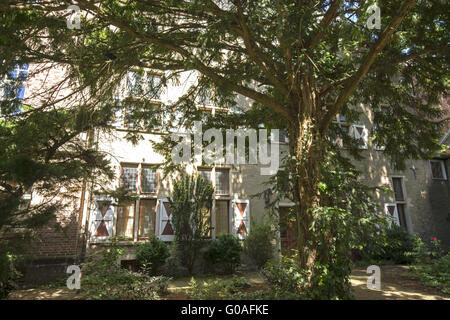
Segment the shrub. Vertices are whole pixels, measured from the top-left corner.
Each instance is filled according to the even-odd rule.
[[[276,235],[270,224],[262,222],[264,223],[254,224],[252,229],[247,237],[244,241],[244,250],[251,260],[255,263],[258,268],[262,268],[274,255],[274,246],[273,241]]]
[[[281,262],[268,262],[261,272],[271,287],[272,289],[272,299],[299,299],[306,298],[302,292],[302,289],[307,282],[307,275],[299,268],[297,259],[295,254],[293,257],[282,257]]]
[[[249,288],[250,286],[246,279],[234,275],[232,279],[224,280],[215,279],[217,280],[204,281],[201,285],[197,283],[194,278],[191,279],[190,284],[192,288],[190,294],[191,298],[197,300],[203,300],[236,299],[243,289]]]
[[[145,270],[149,270],[151,275],[155,275],[160,267],[164,264],[166,260],[169,256],[169,249],[168,245],[159,239],[155,235],[151,235],[148,241],[141,243],[136,246],[136,257],[138,264],[140,268]]]
[[[81,293],[92,299],[129,299],[133,300],[150,299],[156,298],[160,295],[165,294],[168,286],[169,278],[163,277],[151,277],[147,274],[132,272],[122,268],[118,262],[119,256],[123,253],[123,249],[118,247],[113,243],[111,246],[94,255],[89,257],[89,261],[82,265]]]
[[[23,275],[17,270],[16,265],[18,257],[8,253],[9,252],[0,251],[0,299],[6,298],[13,289],[17,288],[17,284],[16,281]]]
[[[450,253],[444,254],[439,241],[435,237],[432,242],[431,250],[423,242],[413,254],[418,264],[410,268],[411,272],[425,285],[439,289],[446,294],[450,294]]]
[[[174,241],[170,244],[169,249],[169,256],[167,260],[166,259],[165,272],[164,274],[169,276],[178,278],[187,276],[189,273],[187,269],[182,263],[181,254],[178,245],[176,241]]]
[[[235,269],[240,263],[240,255],[242,248],[240,241],[238,238],[231,234],[220,234],[217,239],[212,240],[207,248],[204,253],[204,257],[207,263],[211,265],[219,265],[224,267],[226,273],[233,273]]]
[[[419,237],[412,235],[404,228],[396,225],[394,225],[386,230],[384,243],[380,245],[378,250],[373,254],[372,259],[379,261],[387,261],[396,264],[410,264],[415,262],[416,257],[413,253],[419,251],[418,247],[421,245],[421,241]]]
[[[412,267],[412,272],[415,273],[423,284],[429,286],[434,287],[439,289],[446,294],[450,294],[450,253],[449,253],[440,258],[431,260],[429,264],[423,264]]]

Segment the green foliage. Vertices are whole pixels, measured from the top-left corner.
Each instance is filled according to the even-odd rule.
[[[239,239],[235,236],[231,234],[220,234],[218,237],[210,242],[204,253],[204,258],[209,264],[222,267],[226,273],[233,273],[235,269],[240,263],[240,254],[242,250],[242,246]]]
[[[170,118],[163,130],[169,131],[180,128],[178,117],[187,128],[196,120],[202,119],[202,111],[193,107],[198,96],[203,97],[205,88],[211,88],[214,92],[213,103],[218,106],[236,106],[238,93],[256,102],[255,107],[261,109],[258,119],[252,111],[237,112],[226,115],[216,114],[216,120],[207,123],[218,128],[250,127],[263,123],[272,128],[273,119],[289,128],[289,134],[305,143],[307,137],[314,143],[301,145],[323,146],[337,153],[330,158],[348,156],[330,143],[337,137],[342,137],[352,156],[361,159],[360,151],[344,132],[330,122],[337,113],[342,113],[354,122],[357,118],[349,106],[364,103],[374,116],[373,141],[387,148],[384,152],[398,168],[404,168],[407,158],[422,158],[439,149],[438,140],[444,121],[438,121],[444,114],[437,105],[440,97],[447,95],[449,82],[447,5],[445,1],[413,0],[390,0],[378,1],[382,14],[382,30],[366,28],[370,1],[338,1],[323,6],[311,1],[243,1],[224,4],[211,1],[127,1],[126,7],[119,1],[103,1],[98,6],[86,3],[90,19],[82,19],[81,30],[69,30],[61,17],[66,8],[66,1],[56,0],[49,6],[16,5],[14,0],[0,7],[0,62],[0,74],[6,74],[19,56],[26,63],[56,62],[65,64],[67,76],[48,90],[50,96],[68,80],[74,89],[89,93],[67,119],[48,98],[25,115],[18,116],[11,114],[18,103],[1,103],[0,108],[9,120],[22,117],[27,125],[26,115],[36,115],[41,120],[35,131],[21,130],[11,142],[0,141],[0,151],[27,147],[29,142],[43,142],[37,152],[44,155],[71,135],[73,123],[83,131],[112,124],[114,112],[120,109],[111,102],[125,75],[131,68],[146,67],[164,73],[161,83],[178,82],[183,71],[198,71],[201,77],[176,101],[159,105],[157,113],[149,98],[140,93],[134,101],[125,101],[124,108],[131,113],[127,118],[132,124],[147,123],[146,130],[153,130],[161,113]],[[318,218],[313,231],[306,220],[302,236],[310,232],[319,238],[311,237],[304,245],[313,252],[317,246],[324,258],[318,257],[318,272],[330,272],[328,267],[338,263],[331,274],[341,276],[342,283],[347,283],[348,261],[344,258],[345,247],[364,246],[357,239],[374,237],[375,232],[366,232],[372,224],[367,196],[359,197],[360,183],[345,174],[334,174],[332,181],[308,171],[311,177],[309,194],[303,198],[298,195],[300,176],[284,180],[284,194],[297,205],[296,212],[314,207],[307,199],[312,197],[321,181],[321,208],[313,213]],[[169,135],[163,135],[160,144],[155,146],[166,158],[166,167],[174,167],[170,154],[173,144]],[[76,174],[85,167],[84,161],[74,162],[64,158],[64,152],[58,156],[54,168],[62,168],[65,162]],[[294,159],[294,165],[283,172],[286,177],[304,167],[309,155],[306,149],[304,159]],[[313,131],[296,137],[304,128],[298,120],[310,118]],[[130,130],[126,136],[133,143],[143,138],[138,130]],[[8,202],[8,208],[17,208],[20,195],[16,195]],[[296,150],[299,140],[290,138],[291,150]],[[342,178],[346,187],[339,191],[338,180]],[[72,106],[71,96],[60,104]],[[335,228],[345,235],[333,238]],[[330,160],[319,158],[314,165]],[[334,170],[326,167],[322,175]],[[13,164],[16,157],[6,157]],[[55,175],[55,181],[61,181],[61,176]],[[322,222],[333,222],[327,228]],[[0,138],[10,136],[1,132]],[[319,99],[311,99],[314,92]],[[16,154],[30,154],[25,150]],[[79,152],[79,159],[87,153]],[[341,195],[350,191],[350,196]]]
[[[307,279],[307,273],[299,268],[297,258],[297,254],[295,254],[291,257],[282,257],[281,262],[269,262],[261,271],[264,276],[271,287],[274,299],[306,299],[307,297],[303,290],[306,286],[308,282]]]
[[[413,273],[418,277],[423,284],[428,286],[437,288],[446,294],[450,294],[450,253],[447,254],[437,259],[430,260],[428,264],[422,264],[415,266],[411,268]]]
[[[244,241],[244,250],[247,255],[251,258],[258,268],[262,268],[266,263],[274,257],[275,249],[273,242],[276,237],[276,233],[271,224],[264,221],[259,223],[254,223],[251,230],[249,234]]]
[[[210,215],[214,190],[210,183],[200,176],[196,178],[186,175],[180,180],[174,183],[173,195],[169,199],[175,236],[175,240],[177,243],[183,264],[188,268],[189,274],[193,272],[194,266],[200,250],[204,245],[205,239],[210,236]]]
[[[179,249],[179,247],[176,241],[172,241],[170,245],[169,250],[169,256],[166,261],[165,273],[164,274],[169,276],[171,277],[178,278],[188,276],[188,272],[186,267],[183,265],[182,260],[182,255]]]
[[[166,293],[168,286],[169,278],[163,277],[151,277],[147,274],[129,271],[121,267],[119,263],[119,258],[123,253],[123,249],[113,242],[110,246],[90,257],[88,262],[82,265],[81,293],[86,295],[90,299],[105,299],[109,300],[116,299],[129,299],[133,300],[150,299],[154,299]]]
[[[156,275],[159,268],[164,264],[166,260],[169,256],[169,248],[167,244],[159,239],[155,235],[151,235],[148,241],[143,243],[139,243],[136,247],[136,258],[139,265],[142,269],[148,269],[151,275]]]
[[[450,294],[450,253],[444,253],[441,247],[439,239],[433,238],[431,245],[431,248],[422,242],[420,240],[412,254],[415,259],[416,264],[410,267],[410,272],[420,279],[421,283],[428,286],[437,288],[446,294]]]
[[[394,223],[391,227],[384,230],[379,238],[379,242],[374,242],[369,252],[363,252],[363,259],[376,263],[410,264],[415,263],[423,253],[421,252],[424,245],[419,237],[411,234],[404,228],[395,224]]]
[[[4,250],[0,250],[0,299],[4,299],[8,297],[8,295],[13,289],[17,288],[17,281],[22,275],[17,269],[17,263],[18,257]]]
[[[234,276],[230,279],[224,280],[218,279],[207,281],[203,281],[203,284],[198,284],[196,280],[193,277],[189,283],[192,288],[189,293],[192,299],[199,300],[222,300],[239,299],[241,296],[243,290],[247,289],[251,286],[246,279],[242,277]]]

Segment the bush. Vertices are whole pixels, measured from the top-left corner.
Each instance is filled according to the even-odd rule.
[[[384,233],[381,241],[373,245],[369,253],[363,254],[363,259],[375,263],[411,264],[415,263],[419,257],[418,256],[423,254],[419,251],[423,251],[423,243],[418,236],[412,235],[404,228],[396,225],[394,225],[387,229]]]
[[[434,287],[449,295],[450,293],[450,253],[444,254],[441,248],[439,240],[433,238],[431,251],[423,242],[413,254],[418,264],[410,268],[411,272],[417,277],[418,277],[421,283],[427,286]]]
[[[143,270],[148,270],[151,275],[155,275],[160,267],[164,264],[166,260],[169,256],[169,249],[168,245],[159,239],[155,235],[151,235],[149,240],[136,246],[136,257],[139,267]]]
[[[204,257],[207,263],[211,265],[219,265],[224,267],[226,273],[233,273],[235,269],[240,263],[240,255],[242,248],[240,241],[238,238],[231,234],[220,234],[217,239],[211,241],[204,253]]]
[[[234,275],[232,279],[224,280],[217,280],[205,281],[201,284],[197,284],[194,278],[191,279],[190,284],[192,288],[190,294],[191,298],[197,300],[215,300],[224,299],[229,300],[238,298],[243,289],[251,287],[245,278],[235,276]]]
[[[184,265],[183,267],[181,254],[177,243],[178,242],[174,241],[170,244],[169,251],[169,256],[166,262],[164,274],[175,278],[184,277],[189,275],[189,272],[185,266]]]
[[[296,254],[292,257],[282,257],[281,262],[268,262],[261,272],[271,287],[272,289],[272,299],[302,299],[306,298],[302,291],[302,289],[307,282],[307,276],[303,271],[299,269],[298,262],[296,259]]]
[[[14,289],[18,287],[16,282],[22,275],[16,268],[17,257],[6,252],[2,251],[0,254],[0,299],[8,298],[9,293]]]
[[[244,250],[251,260],[255,263],[258,268],[262,268],[274,255],[274,247],[273,240],[275,239],[276,235],[270,224],[266,223],[260,223],[258,224],[254,224],[252,229],[247,237],[244,241]]]
[[[166,293],[168,285],[170,279],[165,277],[151,277],[147,274],[132,272],[122,268],[118,262],[119,256],[123,253],[123,249],[118,247],[113,243],[110,247],[90,257],[88,262],[82,265],[81,293],[92,299],[127,299],[136,300],[157,298],[158,296]]]

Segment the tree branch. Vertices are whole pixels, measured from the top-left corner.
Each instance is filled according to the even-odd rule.
[[[389,42],[393,34],[405,17],[415,2],[415,0],[405,0],[402,5],[396,17],[395,17],[384,31],[363,60],[360,67],[353,76],[348,79],[345,84],[333,107],[326,114],[321,123],[321,131],[323,134],[327,130],[333,119],[356,89],[363,78],[369,71],[377,56]]]

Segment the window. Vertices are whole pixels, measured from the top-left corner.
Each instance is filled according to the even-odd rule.
[[[396,201],[404,201],[404,195],[402,183],[402,178],[392,178],[393,182],[393,183],[395,198]]]
[[[337,117],[337,121],[340,122],[346,122],[347,120],[346,121],[346,116],[342,114],[338,114]]]
[[[118,208],[117,222],[116,227],[116,235],[119,237],[124,237],[128,239],[132,239],[134,235],[133,233],[134,227],[134,220],[135,204],[133,203]]]
[[[347,121],[345,116],[340,114],[338,114],[334,120],[334,122],[338,124],[339,128],[342,130],[344,135],[349,135],[350,130],[350,126],[345,122]],[[343,141],[342,137],[337,137],[335,142],[338,146],[342,148],[343,146]]]
[[[392,181],[394,192],[395,203],[391,205],[395,208],[393,212],[393,216],[398,215],[398,221],[399,225],[407,229],[407,223],[406,214],[407,214],[405,191],[403,187],[403,178],[399,177],[394,177],[393,176]]]
[[[25,92],[25,82],[28,76],[28,64],[16,64],[13,69],[9,71],[3,79],[3,81],[0,77],[0,98],[7,100],[15,100],[15,105],[14,105],[11,113],[14,114],[21,112],[20,104],[24,98]]]
[[[133,165],[127,166],[129,165],[124,165],[123,167],[122,165],[121,179],[120,186],[124,187],[132,191],[136,191],[137,181],[137,166]]]
[[[198,169],[198,173],[200,177],[201,175],[204,179],[212,184],[212,170],[210,169]]]
[[[132,240],[146,239],[151,234],[155,232],[156,216],[156,209],[157,201],[156,197],[158,181],[158,176],[156,166],[148,164],[122,164],[121,169],[120,186],[126,187],[137,194],[138,200],[132,202],[117,209],[116,236]]]
[[[203,88],[199,91],[198,100],[200,104],[205,105],[211,105],[212,103],[211,98],[212,96],[211,89],[206,87],[204,88]]]
[[[14,98],[18,99],[23,100],[25,91],[24,81],[25,82],[28,76],[28,64],[20,64],[22,65],[16,64],[14,68],[7,73],[4,85],[3,84],[4,89],[3,94],[5,98],[10,99],[14,99]]]
[[[284,143],[289,143],[288,134],[286,130],[281,129],[279,132],[279,142]]]
[[[227,200],[216,200],[215,205],[215,234],[216,236],[220,234],[221,233],[228,233],[229,231],[229,201]]]
[[[142,183],[141,192],[144,193],[156,193],[157,183],[157,174],[155,168],[146,166],[142,166],[142,174],[141,178]]]
[[[407,206],[403,203],[397,203],[397,208],[399,220],[400,226],[403,226],[405,229],[407,225],[406,223],[406,219],[405,206]]]
[[[127,86],[128,94],[132,96],[137,96],[146,97],[152,100],[159,100],[161,96],[161,76],[144,71],[140,70],[138,71],[129,71],[127,78]]]
[[[215,180],[216,184],[215,189],[216,195],[229,195],[229,169],[216,169],[215,172]]]
[[[141,199],[139,205],[139,220],[138,237],[139,239],[143,238],[147,238],[154,233],[155,229],[156,207],[156,199]]]
[[[445,167],[445,162],[442,160],[431,160],[430,163],[432,175],[432,179],[441,180],[447,180],[447,177]]]
[[[161,97],[161,77],[158,75],[152,74],[148,74],[149,93],[150,99],[159,100]]]

